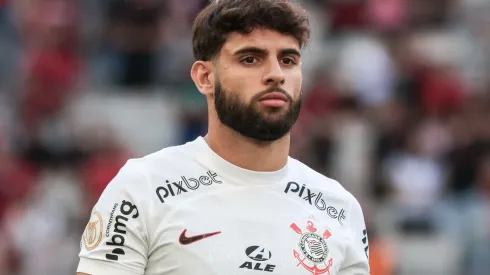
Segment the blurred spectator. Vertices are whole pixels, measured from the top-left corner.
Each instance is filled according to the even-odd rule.
[[[488,106],[475,101],[470,101],[460,112],[454,113],[451,117],[450,122],[451,130],[454,141],[454,145],[448,153],[447,158],[450,170],[449,187],[453,194],[464,194],[473,188],[476,181],[476,175],[477,165],[484,154],[490,150],[490,131],[488,126],[489,112]]]
[[[402,151],[411,127],[411,123],[408,119],[408,112],[404,106],[397,101],[393,101],[381,107],[378,111],[377,118],[378,116],[377,124],[375,125],[377,130],[375,140],[373,161],[372,166],[374,171],[373,172],[372,195],[378,199],[383,200],[386,196],[391,191],[391,187],[382,169],[385,160],[392,156],[393,152],[397,152]]]
[[[76,87],[82,67],[78,44],[79,13],[77,12],[80,2],[73,0],[22,0],[15,2],[16,23],[21,39],[21,45],[22,57],[19,61],[20,69],[17,73],[21,76],[22,83],[16,86],[20,89],[16,97],[18,104],[16,111],[16,117],[18,126],[15,132],[16,138],[16,146],[20,149],[21,154],[36,165],[52,164],[54,162],[60,162],[60,145],[67,142],[60,142],[55,145],[49,142],[56,139],[60,141],[59,132],[54,125],[67,103]]]
[[[490,232],[488,228],[490,225],[490,153],[487,153],[481,160],[478,165],[475,189],[466,199],[467,203],[467,211],[464,217],[463,229],[464,239],[467,240],[465,251],[467,252],[465,260],[464,269],[465,274],[474,275],[479,275],[486,274],[490,268],[490,263],[488,259],[490,259]]]
[[[12,96],[13,92],[9,90],[13,86],[16,76],[14,68],[16,67],[20,53],[18,37],[17,33],[15,31],[14,25],[13,6],[12,1],[8,2],[6,0],[2,0],[0,4],[0,59],[2,66],[0,66],[0,97],[5,94]]]
[[[13,205],[24,199],[32,191],[35,184],[36,169],[29,164],[15,156],[12,156],[6,152],[0,149],[0,163],[3,163],[0,167],[0,221],[2,221],[5,214],[11,205]]]
[[[436,116],[448,114],[460,108],[462,104],[464,92],[465,94],[464,88],[458,74],[453,70],[455,69],[447,68],[430,67],[425,69],[419,79],[420,83],[421,103],[422,109],[425,114],[429,116]]]
[[[77,225],[74,218],[79,215],[78,210],[81,206],[80,191],[76,180],[71,173],[61,170],[45,170],[39,179],[38,184],[31,193],[10,208],[7,216],[5,225],[7,236],[16,252],[20,255],[21,264],[17,274],[21,275],[36,274],[67,274],[71,272],[76,264],[76,260],[72,257],[59,261],[67,253],[76,255],[79,246],[73,237],[71,225],[84,226],[81,224]],[[81,230],[77,229],[77,233],[81,234]]]
[[[325,173],[329,173],[331,167],[329,157],[331,153],[333,142],[332,128],[330,127],[332,114],[336,112],[340,106],[340,96],[335,89],[330,72],[318,69],[312,77],[311,86],[304,94],[301,113],[297,123],[293,129],[293,137],[292,153],[320,171]],[[317,127],[324,124],[327,127]]]
[[[406,24],[408,9],[408,1],[404,0],[369,0],[367,9],[368,17],[370,23],[372,28],[385,32],[390,32],[398,30],[404,28]]]
[[[375,142],[375,135],[371,124],[365,117],[359,101],[352,97],[341,98],[340,107],[331,126],[334,132],[332,158],[331,162],[332,166],[332,177],[335,178],[359,200],[364,201],[367,206],[367,200],[371,193],[370,191],[372,174],[372,164]]]
[[[309,90],[305,92],[305,96],[303,100],[303,108],[304,112],[300,115],[306,116],[310,119],[321,117],[323,117],[338,110],[340,103],[340,97],[337,91],[335,90],[333,81],[331,76],[329,72],[325,72],[321,70],[317,70],[316,74],[313,78],[313,83]]]
[[[33,58],[33,64],[28,67],[24,93],[20,95],[17,116],[18,130],[16,144],[22,155],[37,165],[53,165],[60,164],[77,154],[76,150],[65,137],[69,135],[69,130],[61,123],[60,118],[70,100],[73,98],[80,68],[79,59],[69,52],[47,52]]]
[[[17,156],[13,156],[6,152],[4,148],[0,147],[0,233],[0,274],[8,274],[20,268],[19,266],[21,259],[15,246],[13,245],[7,232],[7,222],[6,218],[12,207],[22,203],[34,191],[36,183],[35,178],[37,173],[36,169],[24,161],[20,160]]]
[[[369,107],[376,107],[389,101],[392,97],[395,72],[391,58],[389,55],[384,43],[379,37],[366,35],[356,36],[345,39],[340,51],[338,68],[340,81],[342,86],[341,90],[349,92],[352,91],[361,102]]]
[[[395,152],[393,156],[386,160],[384,170],[394,192],[392,199],[398,215],[398,225],[406,230],[427,231],[433,230],[438,226],[437,222],[438,214],[435,212],[443,191],[446,176],[444,168],[437,157],[441,150],[438,142],[442,143],[444,148],[444,141],[440,139],[445,135],[445,130],[439,122],[435,121],[425,125],[422,124],[417,127],[408,140],[403,151]]]
[[[83,188],[87,191],[87,196],[86,205],[94,206],[98,199],[109,182],[114,178],[121,168],[132,155],[126,148],[124,148],[116,138],[113,131],[112,133],[108,127],[99,126],[99,127],[95,126],[86,130],[91,135],[84,137],[84,149],[89,157],[81,166],[80,174]]]
[[[440,26],[446,24],[450,22],[451,18],[450,16],[453,8],[453,6],[456,1],[452,0],[436,0],[432,1],[418,0],[411,0],[410,3],[410,23],[414,28],[427,27]]]
[[[108,14],[108,23],[106,34],[108,38],[109,46],[115,57],[115,63],[112,69],[115,74],[115,83],[124,86],[147,86],[155,83],[158,65],[156,51],[160,45],[162,32],[162,19],[165,18],[165,8],[166,2],[158,1],[141,0],[117,1],[109,1]]]
[[[73,91],[77,80],[77,75],[80,68],[79,60],[69,52],[54,52],[50,53],[44,53],[27,59],[33,62],[27,66],[27,74],[25,92],[21,100],[21,119],[28,132],[36,130],[45,118],[52,116],[60,112]]]
[[[17,26],[24,48],[27,52],[47,50],[66,49],[71,49],[77,45],[78,41],[78,33],[80,14],[78,13],[79,5],[79,0],[19,0],[14,2],[16,9]]]
[[[392,275],[396,274],[396,254],[392,244],[390,240],[379,238],[372,232],[370,235],[369,258],[370,268],[371,274],[382,275]],[[373,230],[369,231],[373,232]]]
[[[337,0],[332,1],[327,1],[328,12],[330,16],[330,20],[331,27],[333,32],[338,33],[342,31],[346,31],[362,29],[366,26],[367,22],[366,5],[366,1],[362,0],[351,0],[347,1]]]

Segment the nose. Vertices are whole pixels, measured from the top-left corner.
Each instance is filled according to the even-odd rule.
[[[264,84],[268,85],[274,85],[278,86],[284,84],[285,80],[283,71],[280,65],[278,60],[274,59],[269,62],[266,68],[266,71],[263,78]]]

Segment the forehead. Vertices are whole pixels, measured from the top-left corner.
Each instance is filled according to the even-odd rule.
[[[299,42],[293,36],[280,33],[276,31],[264,29],[254,29],[251,33],[247,34],[243,34],[235,32],[228,35],[227,40],[223,46],[222,51],[228,54],[233,54],[237,50],[244,47],[253,47],[262,48],[267,50],[271,52],[276,51],[287,48],[290,49],[292,48],[300,51]]]

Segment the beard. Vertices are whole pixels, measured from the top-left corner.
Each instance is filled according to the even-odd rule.
[[[274,87],[255,95],[248,104],[241,102],[238,94],[231,92],[225,90],[219,81],[216,81],[215,94],[215,107],[218,117],[223,124],[245,137],[260,141],[271,142],[279,139],[288,134],[300,115],[301,103],[301,97],[297,100],[293,100],[291,96],[279,88]],[[276,91],[282,92],[288,98],[289,106],[285,111],[284,108],[275,108],[267,107],[262,110],[259,107],[260,98],[267,94]]]

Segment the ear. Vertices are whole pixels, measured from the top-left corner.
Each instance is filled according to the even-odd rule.
[[[196,61],[193,65],[191,69],[191,76],[197,88],[202,94],[207,95],[211,95],[214,91],[214,66],[212,62],[206,61]]]

